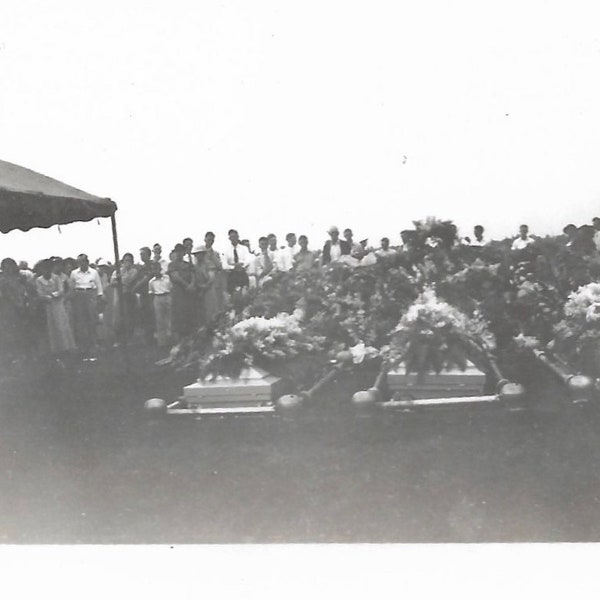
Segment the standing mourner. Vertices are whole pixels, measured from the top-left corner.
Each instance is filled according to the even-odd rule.
[[[268,238],[263,236],[259,238],[258,242],[259,246],[259,253],[253,260],[249,268],[249,274],[252,281],[253,287],[260,287],[269,279],[271,274],[278,269],[269,250],[269,245]]]
[[[287,245],[283,248],[279,250],[280,260],[279,268],[283,271],[290,271],[294,265],[294,258],[300,249],[297,243],[296,233],[288,233],[286,236],[286,241]]]
[[[154,340],[154,313],[152,300],[148,292],[149,289],[148,284],[153,276],[151,258],[152,254],[150,248],[143,246],[140,250],[140,264],[137,266],[138,274],[137,280],[134,286],[134,292],[139,296],[139,322],[144,334],[146,343],[149,344]]]
[[[536,240],[529,235],[529,230],[528,225],[524,224],[519,227],[519,235],[513,242],[511,248],[513,251],[517,251],[522,250],[526,248]]]
[[[364,248],[361,243],[355,243],[353,240],[353,233],[351,229],[347,228],[343,233],[345,241],[349,244],[350,248],[350,255],[354,258],[358,259],[362,258]]]
[[[152,251],[152,262],[157,262],[161,265],[161,269],[164,276],[167,272],[169,263],[168,259],[162,257],[162,246],[158,243],[154,243]]]
[[[384,236],[381,240],[381,247],[375,253],[376,258],[381,259],[396,255],[398,252],[390,247],[390,239]]]
[[[112,270],[111,264],[106,260],[101,258],[96,261],[96,268],[99,275],[103,291],[104,299],[99,313],[100,325],[98,328],[98,333],[99,341],[106,347],[110,347],[114,341],[114,314],[115,298],[116,292],[115,287],[110,285]]]
[[[206,252],[204,260],[206,270],[209,278],[210,284],[206,291],[204,299],[205,316],[207,323],[211,322],[215,317],[223,312],[226,300],[225,295],[225,283],[223,267],[219,253],[215,251],[213,247],[215,238],[214,233],[209,231],[205,235],[205,246]]]
[[[74,351],[76,347],[69,317],[65,305],[66,290],[60,277],[52,272],[52,264],[50,260],[43,260],[38,265],[39,275],[36,280],[37,294],[45,305],[46,321],[50,349],[53,354],[58,355]]]
[[[247,270],[251,261],[251,256],[248,248],[239,242],[239,236],[237,230],[231,229],[228,234],[230,242],[224,253],[224,268],[227,272],[227,290],[229,294],[233,294],[237,290],[247,288],[249,284],[249,280]]]
[[[482,247],[487,244],[487,240],[484,236],[484,228],[480,225],[476,225],[473,230],[474,238],[470,241],[469,245],[472,247]]]
[[[173,252],[173,259],[169,266],[168,274],[171,279],[172,285],[171,299],[172,305],[172,332],[177,337],[178,341],[193,332],[196,314],[196,290],[194,282],[193,265],[183,259],[186,254],[186,248],[181,244],[177,244]]]
[[[271,233],[267,235],[268,245],[268,252],[271,260],[278,270],[285,270],[283,262],[285,260],[282,254],[283,250],[278,248],[277,243],[277,238],[275,234]],[[260,248],[257,255],[261,254]]]
[[[29,283],[33,283],[35,280],[35,276],[34,272],[30,269],[27,261],[19,261],[19,267],[20,273]]]
[[[96,328],[98,316],[98,301],[102,299],[103,289],[98,272],[90,268],[88,257],[84,254],[80,254],[77,259],[79,267],[71,272],[70,279],[73,291],[72,302],[75,339],[79,350],[87,357],[96,342]]]
[[[189,264],[193,264],[192,250],[194,246],[193,239],[189,237],[183,238],[182,244],[184,247],[184,255],[183,260]]]
[[[66,275],[70,278],[71,273],[76,269],[78,268],[77,260],[71,257],[68,257],[63,260],[64,266],[64,271]]]
[[[63,300],[68,316],[72,331],[73,329],[73,318],[71,301],[72,293],[70,278],[65,269],[65,261],[59,257],[55,257],[51,259],[52,261],[52,270],[60,279],[64,294]]]
[[[349,243],[345,240],[339,240],[339,230],[335,225],[329,228],[328,233],[331,239],[326,241],[324,245],[321,259],[322,265],[325,265],[339,260],[343,256],[350,255],[351,247]]]
[[[211,285],[206,257],[206,248],[203,246],[199,246],[193,249],[193,254],[195,262],[194,267],[194,282],[196,289],[196,319],[196,326],[203,326],[206,322],[205,298],[207,291]]]
[[[315,265],[315,254],[308,249],[308,239],[306,235],[301,235],[298,239],[299,245],[299,249],[294,258],[294,268],[298,271],[308,271]]]
[[[0,347],[0,361],[12,362],[26,356],[31,348],[30,343],[31,335],[29,330],[30,326],[33,301],[33,290],[25,277],[21,275],[17,262],[10,258],[4,258],[0,265],[1,270],[0,277],[0,329],[2,337]]]
[[[126,343],[130,341],[134,334],[137,306],[135,288],[139,274],[138,270],[134,265],[134,259],[132,253],[125,253],[122,258],[121,264],[122,304],[119,303],[119,296],[118,289],[114,295],[113,315],[114,330],[117,338]],[[117,280],[117,272],[112,275],[111,282],[111,286],[116,287],[118,283]]]
[[[575,250],[576,242],[578,231],[577,227],[574,224],[570,223],[563,228],[563,234],[566,236],[565,247],[566,248],[572,251]]]
[[[152,277],[148,284],[148,292],[149,296],[152,300],[155,320],[156,341],[159,348],[163,348],[169,345],[171,337],[171,328],[172,310],[171,297],[172,283],[170,278],[167,274],[162,272],[162,268],[160,262],[152,262]]]
[[[577,234],[574,241],[574,248],[576,252],[582,256],[590,256],[596,253],[596,245],[594,240],[595,236],[595,229],[590,225],[582,225],[577,230]]]

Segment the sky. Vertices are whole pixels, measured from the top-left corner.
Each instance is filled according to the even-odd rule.
[[[373,245],[385,234],[395,242],[413,220],[434,216],[455,221],[463,235],[481,222],[491,238],[512,235],[524,221],[535,234],[556,234],[567,222],[584,223],[600,213],[600,9],[591,2],[530,0],[523,2],[360,1],[239,1],[99,2],[3,0],[0,4],[0,159],[14,162],[116,202],[121,251],[134,251],[158,241],[167,249],[187,235],[200,242],[206,230],[214,230],[221,246],[232,226],[254,243],[261,234],[308,233],[311,247],[320,247],[331,224],[354,229],[356,239],[368,238]],[[74,255],[85,250],[92,258],[112,256],[109,220],[1,235],[0,255],[31,260],[51,255]]]

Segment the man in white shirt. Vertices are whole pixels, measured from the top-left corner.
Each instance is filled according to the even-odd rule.
[[[248,270],[250,276],[252,281],[252,287],[256,286],[260,287],[264,282],[268,280],[271,274],[278,270],[276,265],[272,260],[269,252],[268,243],[268,238],[263,236],[264,237],[259,238],[259,254],[255,256]]]
[[[480,225],[476,225],[473,231],[474,235],[474,239],[470,240],[469,246],[473,247],[482,247],[487,244],[487,240],[484,236],[484,228]]]
[[[20,261],[18,267],[19,265],[20,274],[26,279],[28,283],[33,283],[35,280],[35,275],[31,269],[26,261]]]
[[[295,257],[300,249],[297,243],[296,235],[293,233],[287,233],[286,238],[287,245],[278,251],[279,259],[278,267],[283,271],[289,271],[293,268]]]
[[[331,240],[327,240],[324,245],[321,257],[321,265],[323,266],[332,262],[336,262],[340,260],[342,256],[350,255],[351,251],[351,245],[345,240],[339,240],[339,230],[336,226],[332,226],[327,230]]]
[[[397,251],[391,248],[390,247],[390,242],[389,238],[385,237],[381,239],[381,248],[374,253],[377,258],[384,258],[396,255]]]
[[[156,342],[159,348],[166,347],[169,343],[171,336],[171,297],[172,283],[170,278],[167,274],[162,272],[161,264],[157,262],[152,262],[152,277],[148,283],[148,293],[152,300],[155,323]]]
[[[268,243],[268,252],[271,259],[276,266],[280,270],[284,270],[284,263],[285,259],[282,255],[283,249],[279,249],[277,245],[277,238],[275,234],[271,233],[267,235]]]
[[[162,248],[159,243],[155,243],[152,250],[153,256],[152,261],[161,264],[161,273],[166,274],[168,270],[169,261],[165,258],[162,257]]]
[[[519,236],[514,240],[510,250],[517,251],[523,250],[536,240],[528,234],[529,232],[528,225],[524,224],[520,226],[519,232]]]
[[[88,357],[92,347],[96,342],[96,329],[98,318],[98,300],[102,298],[103,291],[100,277],[97,271],[90,268],[87,255],[81,253],[77,259],[79,267],[71,272],[70,280],[73,291],[72,301],[74,330],[77,345],[84,356]]]
[[[230,229],[228,233],[230,244],[223,253],[223,267],[227,274],[227,289],[230,294],[238,288],[248,287],[249,282],[247,270],[251,262],[251,256],[248,248],[240,243],[238,232],[234,229]]]
[[[193,239],[188,237],[187,237],[182,240],[182,244],[185,249],[185,254],[183,260],[188,263],[193,264],[192,252],[194,245]]]
[[[344,230],[344,237],[346,241],[350,247],[350,253],[353,258],[359,259],[363,256],[364,250],[363,246],[359,243],[355,243],[353,240],[353,234],[352,229],[348,228]]]

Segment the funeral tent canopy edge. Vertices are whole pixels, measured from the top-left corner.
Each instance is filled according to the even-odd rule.
[[[122,298],[122,288],[117,231],[115,213],[117,209],[116,203],[107,198],[100,198],[51,178],[15,164],[0,160],[0,233],[7,233],[15,229],[26,231],[36,227],[47,228],[52,226],[90,220],[102,217],[110,217],[114,251],[118,298]],[[119,302],[120,310],[123,302]]]
[[[100,217],[113,217],[118,207],[111,199],[98,197],[26,168],[0,160],[0,232],[5,233],[17,229],[25,231],[38,227],[43,228],[80,221],[88,221]]]

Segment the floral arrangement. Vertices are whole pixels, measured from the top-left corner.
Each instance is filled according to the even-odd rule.
[[[416,234],[415,237],[416,244],[428,249],[444,248],[448,249],[457,241],[457,227],[450,221],[443,221],[432,217],[428,217],[424,220],[413,222]]]
[[[417,295],[417,283],[395,257],[383,263],[377,263],[359,268],[354,268],[342,263],[334,263],[323,269],[318,268],[300,273],[277,273],[268,284],[253,293],[249,303],[242,316],[274,316],[278,311],[291,312],[300,307],[306,315],[303,324],[309,334],[324,337],[326,346],[332,353],[362,342],[377,347],[389,342],[389,334],[407,308]]]
[[[589,283],[570,294],[563,310],[564,317],[554,328],[555,335],[550,346],[558,355],[563,357],[577,369],[591,376],[600,377],[600,283]]]
[[[599,328],[594,321],[597,312],[593,280],[600,278],[600,260],[596,254],[582,253],[568,246],[563,236],[540,238],[523,251],[512,252],[510,239],[492,242],[481,248],[458,244],[454,223],[431,218],[416,222],[401,251],[360,268],[339,262],[305,271],[277,272],[262,287],[246,292],[242,304],[180,343],[171,364],[199,366],[203,376],[238,372],[248,361],[262,362],[265,369],[283,371],[284,363],[295,364],[288,371],[307,373],[296,366],[302,362],[316,372],[341,350],[364,345],[375,349],[384,358],[399,360],[406,354],[409,368],[418,372],[441,369],[446,365],[465,365],[465,339],[479,342],[495,338],[497,356],[503,369],[515,367],[512,376],[518,381],[517,371],[527,369],[518,350],[546,346],[550,341],[564,358],[590,374],[600,370],[600,355],[594,359]],[[300,332],[281,314],[291,317],[300,308],[304,316],[296,319]],[[240,322],[250,320],[246,324],[231,331]]]
[[[494,348],[494,337],[488,330],[484,320],[477,314],[469,317],[443,300],[439,299],[433,289],[427,288],[409,308],[392,333],[390,346],[381,351],[384,358],[393,368],[403,362],[408,373],[415,372],[421,379],[429,372],[439,372],[446,368],[459,367],[462,371],[466,368],[468,359],[480,364],[485,363],[482,350]],[[473,352],[474,347],[480,348],[482,352]]]
[[[302,315],[301,311],[297,311],[293,314],[281,313],[272,318],[260,317],[251,317],[237,322],[230,327],[216,331],[206,352],[199,361],[200,379],[215,378],[220,375],[237,378],[244,368],[254,365],[261,366],[271,371],[275,371],[277,363],[287,362],[299,356],[322,355],[324,339],[318,336],[310,336],[301,325]]]
[[[563,302],[561,295],[554,286],[537,281],[525,279],[519,282],[510,294],[507,310],[508,316],[514,323],[517,330],[525,335],[534,336],[543,343],[548,343],[552,338],[554,325],[560,318]]]

